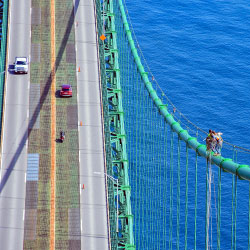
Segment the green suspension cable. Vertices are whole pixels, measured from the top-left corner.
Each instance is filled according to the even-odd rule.
[[[180,212],[180,152],[181,148],[180,139],[178,135],[178,153],[177,151],[178,157],[178,161],[177,166],[178,164],[177,182],[177,250],[179,250],[179,228]]]
[[[186,184],[185,201],[185,250],[187,250],[187,228],[188,224],[187,226],[188,218],[188,146],[186,143]]]

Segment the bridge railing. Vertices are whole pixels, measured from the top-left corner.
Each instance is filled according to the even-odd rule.
[[[3,107],[4,91],[5,85],[5,81],[6,61],[6,54],[7,42],[8,22],[8,13],[9,1],[7,0],[2,1],[2,0],[0,2],[0,18],[1,22],[0,27],[1,36],[0,34],[1,41],[0,46],[1,51],[0,52],[0,131],[2,131],[2,123]],[[2,133],[2,132],[0,133],[1,135]]]
[[[124,127],[122,102],[119,72],[118,56],[116,44],[113,9],[113,4],[111,0],[106,2],[96,0],[96,7],[97,25],[99,50],[100,68],[102,91],[103,112],[104,118],[105,146],[106,152],[106,166],[107,174],[117,180],[118,180],[118,184],[109,178],[107,179],[108,185],[108,197],[110,225],[109,224],[111,243],[111,249],[135,249],[134,243],[132,217],[130,199],[130,188],[128,176],[128,163],[126,149],[126,140]],[[102,34],[106,38],[101,38]]]

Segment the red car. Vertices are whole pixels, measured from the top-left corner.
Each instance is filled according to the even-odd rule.
[[[61,97],[72,97],[72,89],[71,85],[67,84],[66,85],[62,85],[61,87],[60,94]]]

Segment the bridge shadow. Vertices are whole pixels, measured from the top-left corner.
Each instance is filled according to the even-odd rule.
[[[76,0],[71,12],[70,16],[65,33],[57,55],[56,58],[55,64],[46,82],[44,90],[41,95],[40,99],[40,103],[36,106],[35,110],[28,124],[27,130],[25,131],[20,143],[16,151],[13,156],[9,165],[6,170],[6,172],[3,177],[0,184],[0,195],[2,191],[12,172],[17,161],[18,160],[28,138],[29,138],[29,135],[28,131],[33,128],[36,121],[40,112],[40,110],[43,106],[50,89],[53,78],[53,72],[57,73],[56,72],[62,59],[63,54],[65,50],[75,19],[75,15],[78,9],[80,0]]]

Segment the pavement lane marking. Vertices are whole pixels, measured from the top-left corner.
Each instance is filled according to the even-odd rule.
[[[55,201],[56,181],[56,146],[55,142],[56,134],[56,119],[55,98],[55,80],[56,82],[55,75],[55,61],[56,57],[55,52],[55,0],[51,0],[50,5],[51,13],[50,11],[51,17],[51,169],[50,173],[51,179],[51,186],[50,215],[50,250],[54,250],[55,248]]]

